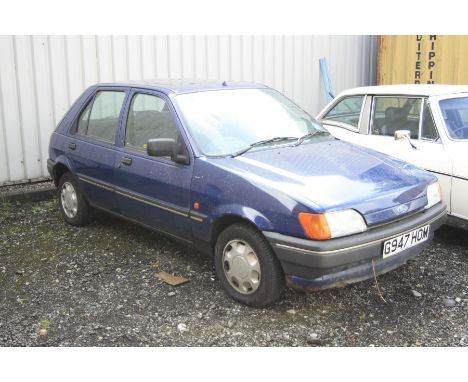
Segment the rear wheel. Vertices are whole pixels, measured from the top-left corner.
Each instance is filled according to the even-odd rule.
[[[77,182],[69,172],[67,172],[61,176],[58,187],[59,204],[62,215],[67,222],[75,226],[83,226],[89,224],[90,220],[90,208],[87,202],[84,198],[79,189]]]
[[[236,300],[244,304],[256,307],[262,307],[270,304],[278,299],[285,286],[285,278],[280,264],[269,244],[260,232],[245,224],[235,224],[225,229],[219,236],[215,248],[215,266],[217,275],[227,294]]]

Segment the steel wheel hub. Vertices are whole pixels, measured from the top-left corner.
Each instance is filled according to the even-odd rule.
[[[240,293],[246,295],[254,293],[260,285],[261,273],[260,265],[256,253],[248,243],[240,239],[236,239],[229,242],[224,248],[222,262],[223,260],[223,270],[228,281],[233,288]]]
[[[76,192],[72,184],[66,181],[62,186],[61,193],[61,202],[63,209],[65,213],[68,218],[74,218],[77,213],[78,204]]]

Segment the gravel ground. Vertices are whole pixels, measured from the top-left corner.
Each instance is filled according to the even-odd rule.
[[[373,279],[343,288],[305,294],[288,289],[280,302],[266,309],[253,309],[237,304],[225,295],[214,275],[210,259],[181,244],[144,229],[105,215],[99,215],[90,226],[83,228],[72,227],[62,220],[55,200],[35,203],[0,203],[0,345],[5,346],[364,346],[468,346],[468,233],[447,227],[438,231],[434,243],[415,260],[393,272],[379,277],[378,281],[385,303],[379,295]],[[155,276],[160,270],[189,278],[189,283],[176,287],[169,286]]]
[[[7,193],[22,191],[20,192],[25,192],[43,190],[53,188],[54,184],[52,180],[39,180],[41,181],[27,182],[23,183],[19,183],[8,185],[6,184],[0,185],[0,198],[4,194],[9,194]]]

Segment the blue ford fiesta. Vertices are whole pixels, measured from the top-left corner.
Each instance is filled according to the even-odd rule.
[[[341,286],[392,270],[418,254],[431,242],[434,231],[444,222],[446,211],[435,176],[399,160],[334,138],[315,120],[279,92],[259,84],[222,82],[199,84],[180,83],[164,84],[137,83],[95,85],[85,91],[66,114],[51,137],[48,167],[57,187],[61,212],[68,223],[78,226],[88,224],[93,209],[101,210],[171,236],[213,256],[217,275],[228,296],[252,306],[265,306],[278,298],[287,283],[309,290]]]

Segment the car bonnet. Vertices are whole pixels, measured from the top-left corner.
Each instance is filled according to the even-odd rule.
[[[250,181],[263,189],[270,187],[287,194],[315,212],[326,212],[350,208],[361,213],[369,226],[393,220],[421,209],[427,204],[426,186],[437,179],[433,175],[412,165],[378,152],[338,140],[320,140],[295,147],[287,146],[256,150],[234,158],[225,158],[216,162],[222,167]]]

